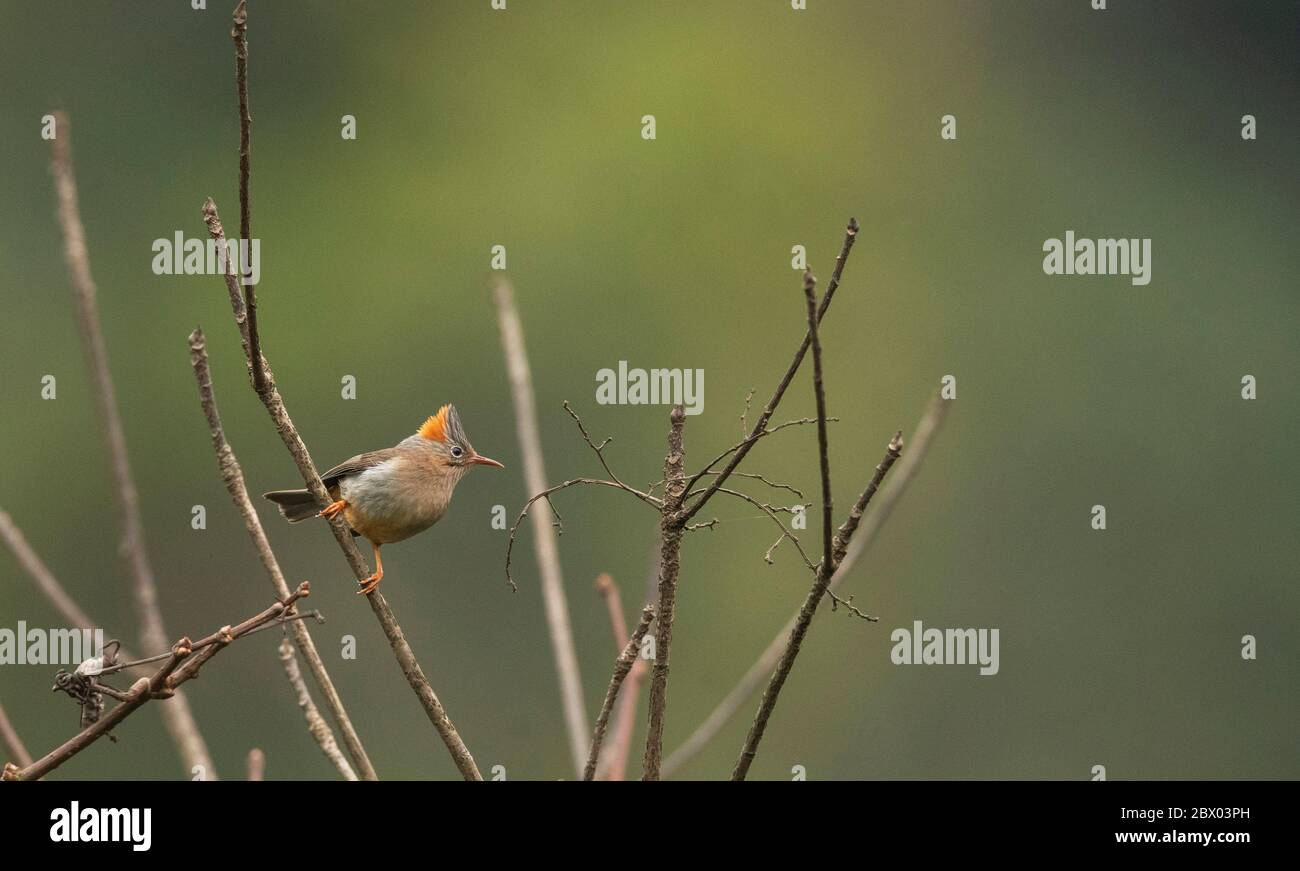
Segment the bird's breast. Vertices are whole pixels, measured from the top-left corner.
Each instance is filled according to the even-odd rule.
[[[372,542],[382,544],[404,540],[430,527],[442,517],[449,503],[454,480],[428,462],[395,457],[341,480],[339,484],[340,497],[348,503],[344,516],[351,527]]]

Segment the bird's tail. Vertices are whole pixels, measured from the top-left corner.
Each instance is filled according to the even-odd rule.
[[[294,523],[318,516],[319,508],[315,499],[309,491],[304,489],[272,491],[263,494],[264,498],[277,504],[281,513],[289,522]]]

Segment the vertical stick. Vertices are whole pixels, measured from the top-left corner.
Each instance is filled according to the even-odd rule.
[[[240,202],[240,274],[248,320],[253,383],[256,391],[260,394],[266,389],[265,373],[260,363],[262,356],[257,319],[256,287],[251,283],[251,254],[252,250],[251,207],[249,186],[251,170],[251,116],[249,111],[248,76],[247,6],[245,0],[240,0],[234,12],[231,36],[235,46],[236,70],[236,84],[240,124],[239,198]],[[245,263],[245,257],[250,258],[250,262]]]
[[[533,540],[541,578],[541,592],[560,688],[562,708],[575,769],[580,777],[584,769],[588,748],[588,732],[580,673],[565,593],[552,512],[548,503],[532,512]],[[543,492],[547,486],[535,404],[535,398],[522,327],[511,286],[505,279],[496,281],[493,293],[515,412],[517,434],[523,462],[526,487],[529,493]]]
[[[675,610],[675,601],[681,541],[684,534],[684,524],[680,517],[686,486],[684,466],[683,430],[685,414],[683,406],[677,404],[670,414],[670,429],[664,471],[665,491],[661,525],[661,538],[655,655],[649,694],[649,723],[642,778],[647,781],[658,781],[660,776],[670,648]]]

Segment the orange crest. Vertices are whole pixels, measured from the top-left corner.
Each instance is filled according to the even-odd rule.
[[[427,439],[442,442],[447,440],[447,422],[450,405],[443,405],[435,415],[429,417],[419,428],[418,434]]]

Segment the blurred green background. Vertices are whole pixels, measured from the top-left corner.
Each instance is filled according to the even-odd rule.
[[[515,515],[526,496],[489,284],[489,248],[505,244],[529,344],[550,479],[599,471],[559,404],[570,399],[627,481],[645,484],[661,475],[667,409],[594,404],[595,372],[618,364],[705,369],[705,413],[686,422],[688,467],[736,441],[744,395],[768,396],[802,333],[803,299],[789,249],[803,243],[824,290],[849,215],[864,227],[824,333],[836,503],[845,510],[896,429],[911,431],[943,374],[956,375],[959,396],[920,474],[843,593],[883,619],[873,626],[823,609],[781,700],[751,774],[780,779],[802,764],[811,778],[1066,778],[1171,778],[1298,778],[1300,485],[1296,274],[1297,4],[1239,2],[1013,2],[784,2],[508,2],[309,3],[251,2],[254,234],[262,240],[261,317],[266,349],[291,413],[321,466],[400,440],[443,402],[456,401],[475,446],[509,467],[470,475],[440,526],[386,551],[384,588],[428,674],[484,771],[503,764],[510,779],[572,777],[528,529],[521,533],[516,596],[502,576],[506,534],[489,526],[494,504]],[[210,194],[236,227],[237,131],[229,0],[190,3],[0,2],[0,203],[0,503],[95,619],[134,646],[136,627],[116,546],[118,521],[73,317],[39,118],[56,107],[70,112],[80,197],[107,340],[169,633],[202,635],[265,607],[270,588],[218,477],[187,359],[186,333],[205,326],[225,428],[254,491],[297,485],[296,471],[247,383],[225,293],[218,278],[152,275],[153,239],[203,235],[198,206]],[[809,580],[787,548],[765,565],[771,525],[741,505],[714,503],[720,527],[690,536],[684,549],[666,734],[671,751],[712,708],[802,600]],[[309,579],[328,624],[312,629],[382,777],[447,778],[456,775],[322,524],[289,527],[263,502],[263,519],[290,581]],[[567,525],[560,543],[589,716],[595,717],[615,651],[595,575],[613,573],[630,615],[640,606],[656,534],[654,513],[613,491],[571,491],[556,498]],[[233,646],[187,690],[223,777],[240,777],[249,747],[265,749],[268,778],[333,778],[334,772],[307,736],[266,633]],[[917,618],[928,626],[1000,628],[1001,673],[891,665],[889,632]],[[153,710],[56,772],[55,778],[186,778]],[[1153,280],[1043,275],[1041,243],[1073,229],[1081,236],[1153,238]],[[53,667],[0,667],[0,700],[37,756],[75,731],[73,704],[49,693]],[[763,443],[745,466],[817,495],[815,433],[802,427]],[[60,625],[10,555],[0,552],[0,627]],[[756,699],[678,776],[715,779],[729,773]],[[809,372],[803,370],[778,419],[813,413]],[[940,140],[939,118],[957,116],[958,141]],[[1258,637],[1259,660],[1241,660],[1242,635]],[[1245,113],[1258,116],[1258,141],[1238,135]],[[1089,509],[1105,504],[1109,529],[1092,531]],[[1242,375],[1258,378],[1258,400],[1239,398]],[[343,114],[359,119],[356,142],[339,137]],[[58,377],[57,401],[39,398],[44,374]],[[657,116],[657,141],[640,138],[642,115]],[[189,528],[194,504],[208,507],[208,529]],[[341,660],[341,636],[357,637],[358,659]],[[342,376],[357,377],[357,399],[340,399]]]

